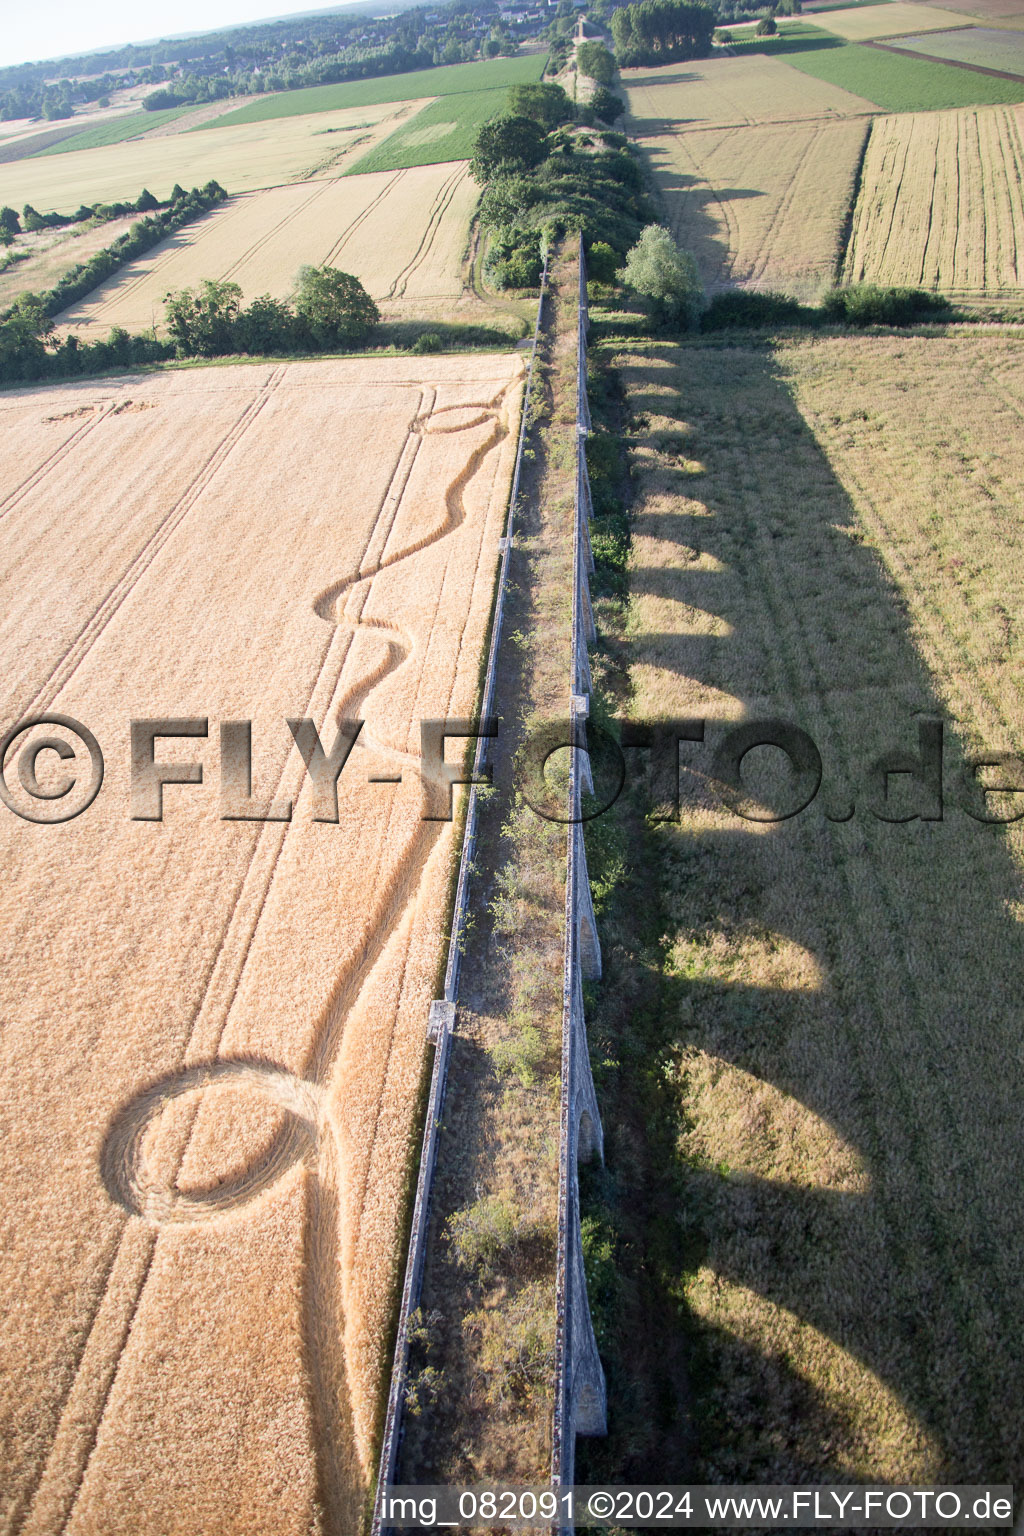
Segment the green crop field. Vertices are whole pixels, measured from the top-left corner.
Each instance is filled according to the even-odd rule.
[[[446,96],[432,102],[359,160],[346,174],[350,175],[400,169],[468,158],[472,156],[475,139],[481,124],[500,113],[506,106],[506,91],[493,89]]]
[[[472,62],[357,81],[277,93],[198,126],[195,132],[343,108],[368,106],[394,101],[505,89],[511,85],[540,81],[546,57],[542,52],[511,58]]]
[[[187,106],[160,111],[142,111],[98,125],[53,144],[28,158],[35,159],[50,155],[104,147],[136,138],[166,123],[171,122],[194,108]]]
[[[849,43],[828,47],[813,39],[805,49],[794,43],[786,47],[785,61],[796,69],[870,100],[886,111],[910,111],[1014,103],[1024,100],[1024,82],[999,78],[974,71]]]

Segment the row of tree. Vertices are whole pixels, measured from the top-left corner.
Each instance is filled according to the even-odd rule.
[[[162,203],[145,188],[135,201],[82,205],[72,214],[63,214],[59,212],[39,213],[31,204],[25,204],[20,215],[15,209],[9,206],[0,207],[0,245],[10,245],[19,233],[30,233],[50,228],[56,228],[87,221],[105,222],[134,213],[148,213],[171,207],[176,200],[183,199],[188,195],[177,185],[166,203]]]
[[[380,319],[379,309],[357,278],[336,268],[305,266],[299,270],[295,298],[288,304],[264,294],[243,308],[241,287],[229,281],[205,281],[199,290],[183,290],[168,297],[164,304],[168,328],[176,354],[181,357],[213,357],[237,354],[256,355],[342,350],[363,345]]]
[[[638,0],[615,11],[610,20],[617,61],[620,67],[639,65],[656,65],[710,56],[715,25],[715,12],[710,5],[689,0]]]

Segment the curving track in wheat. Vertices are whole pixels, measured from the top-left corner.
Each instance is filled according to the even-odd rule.
[[[9,716],[40,700],[91,724],[108,752],[108,780],[90,815],[68,825],[55,867],[53,829],[0,822],[11,880],[2,898],[11,945],[4,985],[1,1184],[22,1221],[2,1264],[28,1280],[7,1344],[0,1421],[5,1444],[0,1520],[12,1532],[354,1530],[372,1456],[408,1137],[439,939],[451,831],[419,820],[418,718],[471,711],[513,449],[521,364],[516,358],[295,364],[24,393],[0,404],[11,456],[0,460],[0,556],[15,597],[1,622],[12,661]],[[292,822],[220,823],[214,786],[168,792],[161,826],[128,820],[125,733],[128,715],[210,714],[212,741],[183,743],[216,780],[216,721],[253,719],[255,792],[294,800]],[[308,715],[326,738],[353,713],[367,722],[340,782],[338,826],[311,823],[301,766],[283,720]],[[367,782],[402,772],[398,786]]]

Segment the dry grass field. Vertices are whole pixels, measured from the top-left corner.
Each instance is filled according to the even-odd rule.
[[[189,188],[215,178],[232,194],[325,175],[334,175],[419,109],[422,100],[322,112],[281,120],[270,130],[262,123],[207,128],[202,131],[156,135],[135,141],[0,164],[0,203],[20,208],[28,201],[41,211],[72,209],[80,204],[135,199],[144,185],[158,198],[167,199],[175,182]]]
[[[844,269],[844,280],[917,285],[967,295],[1018,291],[1024,284],[1024,149],[1019,108],[995,107],[879,117],[872,126]]]
[[[832,282],[840,254],[843,227],[854,192],[855,175],[869,123],[862,117],[654,135],[644,141],[670,215],[670,225],[679,244],[694,254],[709,292],[726,285],[782,290],[804,299],[814,299]]]
[[[8,1296],[0,1406],[2,1528],[31,1533],[354,1533],[359,1529],[380,1404],[409,1146],[445,909],[452,826],[420,819],[419,719],[472,713],[513,456],[523,367],[518,356],[221,366],[7,394],[0,405],[0,555],[10,595],[2,620],[7,671],[6,721],[55,710],[91,727],[106,753],[106,781],[95,804],[65,826],[35,826],[3,810],[2,1192],[8,1224],[0,1263]],[[165,790],[163,823],[129,819],[130,719],[209,716],[209,738],[157,741],[157,761],[203,761],[204,783]],[[310,784],[284,722],[308,716],[330,746],[339,718],[366,722],[339,782],[338,822],[313,821]],[[219,819],[220,722],[252,720],[253,794],[295,803],[291,822]],[[37,764],[44,791],[67,766],[45,751]]]
[[[1024,640],[1019,621],[1024,575],[1024,362],[1014,335],[960,333],[942,337],[839,337],[772,346],[637,345],[617,358],[632,414],[639,495],[633,526],[629,649],[636,715],[707,718],[707,746],[684,748],[682,820],[660,831],[662,897],[669,913],[663,1005],[677,1020],[671,1058],[662,1069],[678,1094],[691,1380],[700,1435],[694,1481],[1019,1481],[1023,1469],[1024,1218],[1020,977],[1024,960],[1024,835],[971,818],[1020,815],[1019,795],[966,793],[961,778],[963,753],[1018,750],[1024,729]],[[818,799],[789,820],[746,819],[725,809],[709,760],[727,724],[779,716],[811,734],[825,765]],[[906,772],[890,779],[887,805],[872,791],[870,765],[886,752],[916,752],[920,722],[944,721],[944,814]],[[793,806],[793,786],[764,747],[743,763],[755,818]],[[987,785],[1023,784],[1020,763],[981,772]]]
[[[907,3],[903,0],[895,0],[891,3],[824,11],[813,14],[814,24],[847,40],[856,42],[930,31],[939,31],[967,24],[963,16],[954,11],[917,3]]]
[[[31,252],[26,259],[15,263],[0,274],[0,308],[11,305],[21,293],[42,291],[53,286],[67,270],[104,248],[132,227],[140,215],[131,216],[86,227],[73,225],[69,227],[42,231],[17,237],[12,249]]]
[[[763,55],[748,57],[738,56],[650,68],[625,69],[620,76],[627,95],[630,132],[641,139],[664,134],[667,124],[682,129],[751,125],[807,118],[843,117],[877,111],[873,103],[843,89],[794,70],[780,58]]]
[[[83,333],[105,334],[113,324],[135,331],[163,323],[163,299],[169,291],[198,286],[203,279],[230,279],[240,285],[247,300],[265,292],[283,300],[292,292],[297,271],[303,263],[335,265],[356,275],[378,301],[452,301],[460,295],[470,219],[480,192],[464,162],[385,173],[298,183],[236,198],[133,262],[59,318],[61,323]]]

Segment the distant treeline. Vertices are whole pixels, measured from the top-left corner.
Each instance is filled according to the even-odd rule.
[[[432,8],[418,7],[394,15],[374,16],[359,11],[290,18],[271,23],[234,28],[190,38],[166,40],[58,60],[64,79],[53,81],[54,63],[27,64],[0,70],[0,118],[70,118],[76,105],[107,100],[116,89],[143,84],[167,86],[142,104],[155,110],[182,104],[380,76],[517,52],[515,35],[494,0],[486,0],[474,10],[457,1]]]

